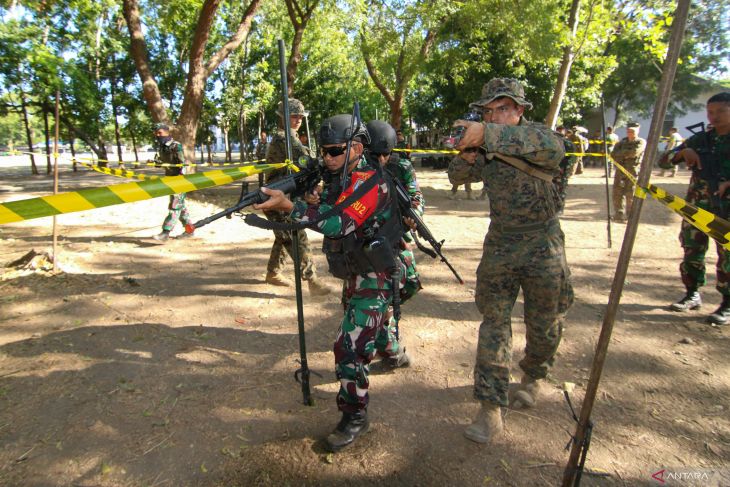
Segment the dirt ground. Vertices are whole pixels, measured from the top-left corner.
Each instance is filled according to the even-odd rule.
[[[198,231],[195,238],[158,244],[151,240],[166,214],[166,198],[59,216],[59,275],[1,267],[0,294],[0,484],[8,486],[197,486],[234,485],[559,486],[568,455],[565,448],[575,428],[561,390],[567,387],[577,408],[581,404],[626,225],[612,225],[612,248],[607,248],[606,199],[601,170],[592,168],[572,180],[563,223],[576,294],[546,397],[534,410],[506,410],[506,435],[490,447],[466,441],[461,433],[479,407],[472,398],[473,366],[480,317],[473,302],[476,269],[489,220],[486,202],[447,199],[449,185],[444,171],[420,170],[419,177],[427,202],[426,220],[436,237],[446,239],[444,252],[467,282],[461,287],[445,266],[418,252],[424,290],[403,308],[402,337],[414,361],[410,368],[372,375],[370,412],[374,428],[350,449],[332,456],[324,450],[322,439],[339,420],[331,349],[341,315],[338,292],[315,300],[304,291],[304,316],[315,406],[303,406],[300,387],[293,379],[299,355],[294,290],[268,287],[262,280],[272,240],[270,233],[247,226],[238,218],[217,221]],[[677,272],[682,252],[677,239],[680,217],[651,199],[646,202],[593,416],[595,427],[582,486],[660,486],[651,474],[689,472],[684,481],[666,480],[666,485],[730,485],[710,478],[720,472],[730,476],[730,366],[728,328],[709,326],[704,319],[720,302],[711,265],[702,309],[682,314],[666,310],[684,292]],[[0,226],[0,264],[4,266],[31,250],[50,251],[51,218]],[[29,177],[26,161],[8,161],[0,167],[0,202],[49,193],[53,184],[46,176]],[[240,184],[189,194],[193,219],[205,217],[234,201]],[[118,183],[118,179],[62,166],[61,191]],[[521,377],[516,363],[525,344],[521,296],[513,312],[515,378]],[[685,192],[689,174],[682,172],[675,179],[654,177],[652,181],[678,196]],[[317,234],[311,234],[320,273],[334,290],[339,284],[327,274]]]

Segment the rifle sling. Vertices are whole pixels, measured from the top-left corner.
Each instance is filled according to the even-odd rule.
[[[244,220],[248,225],[264,229],[288,231],[304,229],[313,226],[322,221],[336,214],[340,213],[353,203],[361,198],[377,184],[382,174],[378,166],[375,175],[369,178],[347,197],[341,202],[337,204],[329,210],[306,222],[295,222],[289,223],[273,222],[252,213],[245,215]]]
[[[533,166],[518,158],[498,153],[487,153],[486,157],[491,160],[495,157],[504,162],[529,175],[547,182],[553,182],[553,176],[544,171]]]

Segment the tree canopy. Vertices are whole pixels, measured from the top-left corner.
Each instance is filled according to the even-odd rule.
[[[0,7],[0,110],[10,117],[0,125],[0,146],[36,145],[45,133],[44,118],[51,112],[56,89],[61,93],[62,138],[67,141],[80,139],[104,161],[113,143],[143,144],[151,140],[152,122],[166,121],[173,123],[191,158],[194,145],[208,142],[212,125],[222,130],[229,145],[240,143],[242,160],[261,129],[276,125],[275,107],[280,97],[277,40],[283,38],[287,46],[289,94],[302,100],[309,111],[312,131],[323,118],[338,113],[349,113],[355,100],[359,101],[365,119],[381,118],[407,130],[417,126],[444,131],[478,97],[483,83],[495,76],[518,78],[535,106],[529,117],[541,121],[548,113],[566,51],[570,53],[570,66],[557,120],[564,123],[578,122],[603,99],[620,114],[629,110],[647,113],[652,108],[675,4],[667,0],[581,0],[573,30],[567,20],[577,0],[518,0],[509,3],[492,0],[250,0],[242,3],[216,0],[171,0],[163,3],[144,0],[100,0],[4,1]],[[705,78],[722,79],[727,73],[730,48],[723,0],[694,0],[669,111],[678,112],[689,109]]]

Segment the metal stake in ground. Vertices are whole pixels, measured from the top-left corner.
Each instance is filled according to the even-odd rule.
[[[605,109],[603,94],[601,97],[601,138],[603,142],[603,153],[605,176],[606,209],[607,215],[607,247],[612,249],[611,228],[611,202],[609,186],[609,176],[610,164],[608,158],[608,142],[606,136]]]
[[[301,383],[304,405],[313,405],[309,383],[310,373],[307,362],[303,307],[299,245],[298,230],[292,230],[292,254],[294,269],[296,296],[297,316],[300,356],[300,367],[294,374],[296,380]],[[279,53],[282,99],[285,140],[288,161],[292,160],[292,146],[289,121],[290,114],[289,110],[284,43],[280,38],[278,44]]]
[[[562,487],[571,487],[575,485],[578,461],[586,439],[586,434],[605,360],[614,322],[627,272],[643,204],[643,197],[635,198],[631,208],[624,238],[599,339],[594,356],[592,368],[572,446],[569,460],[565,468]],[[646,187],[650,177],[675,74],[690,4],[690,0],[679,0],[675,12],[668,49],[663,68],[662,76],[657,95],[657,99],[649,132],[647,147],[642,162],[637,184],[638,187]]]

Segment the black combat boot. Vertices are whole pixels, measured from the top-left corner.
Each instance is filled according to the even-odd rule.
[[[700,308],[702,304],[702,301],[699,292],[696,290],[688,290],[686,295],[680,300],[670,305],[670,309],[674,311],[683,311],[694,310]]]
[[[730,296],[724,296],[721,304],[708,318],[709,322],[719,325],[723,325],[727,324],[730,319]]]
[[[369,423],[366,409],[355,413],[351,413],[343,412],[342,418],[336,427],[326,440],[329,450],[333,452],[337,452],[349,446],[362,434],[366,433],[369,429]]]
[[[387,365],[391,368],[409,367],[411,363],[411,360],[406,351],[405,347],[401,347],[396,355],[387,358]]]

